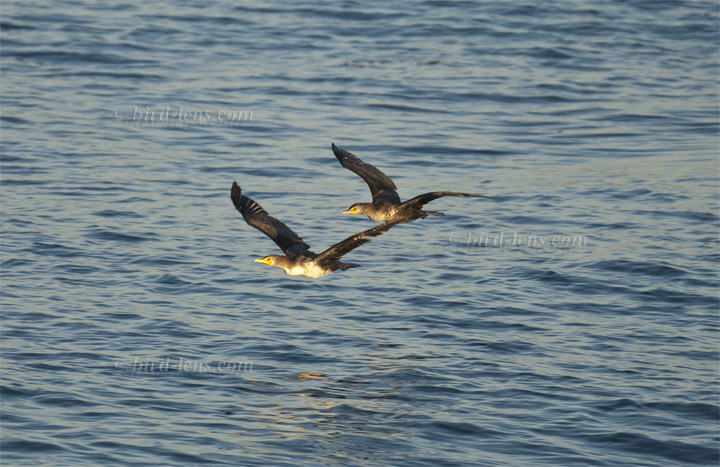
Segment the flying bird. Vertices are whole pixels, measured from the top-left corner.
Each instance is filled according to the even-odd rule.
[[[420,218],[425,218],[429,215],[442,216],[442,212],[421,210],[424,205],[438,198],[446,196],[455,196],[485,198],[494,198],[494,197],[470,193],[464,193],[445,191],[439,191],[422,194],[404,202],[400,200],[396,186],[390,178],[374,166],[364,162],[352,153],[338,147],[332,142],[332,149],[335,156],[343,167],[359,175],[369,186],[373,199],[372,203],[355,203],[342,213],[367,215],[371,220],[396,224],[410,222]]]
[[[351,236],[336,244],[319,254],[313,252],[305,241],[282,222],[268,214],[257,202],[243,195],[241,189],[234,181],[231,190],[231,198],[237,210],[241,213],[247,224],[261,231],[276,243],[285,255],[270,255],[254,261],[283,269],[289,275],[298,275],[310,278],[318,278],[339,270],[344,270],[359,266],[358,264],[340,262],[341,257],[367,242],[390,229],[396,223],[387,223]]]

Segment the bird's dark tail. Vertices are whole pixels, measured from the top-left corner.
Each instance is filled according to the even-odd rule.
[[[360,267],[360,265],[359,264],[351,263],[341,263],[343,262],[339,263],[339,269],[342,270],[346,270],[351,268]]]

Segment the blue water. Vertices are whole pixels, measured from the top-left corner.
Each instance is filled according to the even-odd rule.
[[[75,465],[655,466],[718,465],[719,377],[718,4],[712,1],[360,2],[99,2],[61,0],[53,2],[4,1],[1,22],[2,414],[0,456],[3,465]],[[331,141],[381,168],[395,180],[403,200],[430,190],[459,190],[498,196],[499,200],[443,198],[427,206],[447,214],[401,225],[343,258],[363,266],[315,280],[289,276],[252,260],[280,250],[241,218],[228,199],[232,180],[273,215],[288,223],[317,251],[375,224],[366,218],[340,215],[351,203],[370,200],[366,184],[338,164],[330,150]]]

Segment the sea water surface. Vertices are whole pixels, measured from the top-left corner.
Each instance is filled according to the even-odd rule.
[[[0,459],[3,465],[77,465],[655,466],[718,465],[718,263],[718,3],[714,1],[503,1],[169,2],[13,1],[3,1],[1,28],[2,411]],[[366,218],[340,215],[350,204],[371,199],[366,184],[332,157],[331,141],[393,176],[403,200],[431,190],[476,191],[499,199],[442,198],[428,206],[446,214],[398,226],[344,257],[362,266],[315,280],[289,276],[252,260],[281,252],[268,238],[245,223],[228,199],[232,181],[319,251],[375,224]]]

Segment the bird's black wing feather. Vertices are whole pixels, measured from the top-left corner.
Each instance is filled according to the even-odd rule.
[[[387,222],[380,225],[351,236],[329,248],[318,255],[315,259],[317,264],[324,266],[331,262],[340,260],[341,257],[358,247],[370,241],[372,237],[376,237],[387,231],[399,222]]]
[[[403,203],[403,206],[409,206],[415,209],[420,209],[426,204],[438,198],[446,196],[476,197],[479,198],[488,198],[497,199],[493,197],[470,193],[465,193],[442,191],[438,191],[436,192],[430,192],[415,197]]]
[[[401,203],[396,186],[390,178],[374,166],[366,163],[353,154],[338,147],[333,143],[331,147],[335,156],[343,167],[357,174],[366,182],[370,189],[374,201],[379,200],[385,200],[397,205]]]
[[[231,193],[231,198],[237,210],[241,213],[247,224],[254,227],[262,232],[275,242],[281,249],[289,259],[293,259],[299,255],[312,256],[316,255],[309,250],[310,247],[299,236],[283,223],[277,219],[269,215],[260,205],[253,200],[243,195],[240,188],[235,181],[233,183]]]

